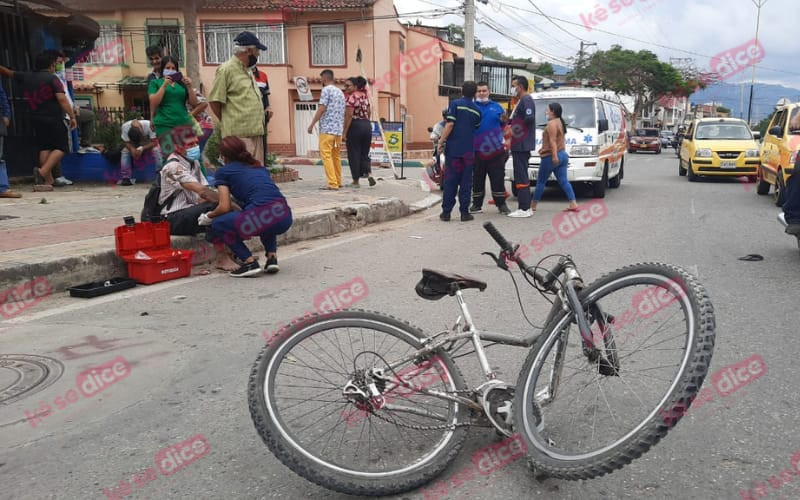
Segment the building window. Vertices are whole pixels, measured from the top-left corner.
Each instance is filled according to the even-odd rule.
[[[83,60],[77,61],[91,64],[110,65],[119,65],[125,63],[125,50],[122,35],[121,25],[114,23],[100,24],[100,29],[99,36],[95,42],[93,50]]]
[[[183,65],[185,65],[183,55],[180,31],[181,29],[177,19],[171,20],[151,20],[147,19],[147,46],[160,46],[165,49],[165,55],[169,55],[176,58]]]
[[[311,49],[311,62],[312,66],[345,66],[345,28],[343,24],[337,25],[310,25]]]
[[[248,30],[254,33],[263,45],[267,47],[267,51],[260,51],[258,62],[262,64],[285,64],[286,56],[285,30],[283,25],[267,25],[207,24],[203,24],[204,56],[205,62],[209,64],[219,64],[228,60],[234,54],[234,38],[243,31]]]

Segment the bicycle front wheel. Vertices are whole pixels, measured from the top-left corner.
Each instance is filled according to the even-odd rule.
[[[692,276],[678,267],[655,263],[633,265],[608,274],[586,288],[579,295],[592,331],[592,346],[587,346],[579,332],[572,311],[564,312],[553,318],[527,358],[519,377],[514,407],[516,428],[522,433],[533,465],[550,476],[571,479],[586,479],[603,475],[620,468],[642,455],[660,440],[683,416],[702,385],[711,361],[715,332],[713,308],[705,290]]]
[[[279,332],[278,339],[262,351],[253,368],[249,384],[249,400],[251,415],[258,433],[277,458],[297,474],[326,488],[353,495],[389,495],[411,490],[429,481],[442,472],[458,453],[466,436],[466,427],[457,425],[466,420],[466,408],[456,402],[440,399],[425,393],[423,389],[450,392],[463,391],[467,386],[449,354],[443,352],[422,358],[414,355],[422,346],[423,332],[405,322],[374,312],[348,310],[321,316],[316,315],[302,319]],[[360,398],[343,389],[357,386],[381,392],[377,398]],[[379,369],[392,380],[370,382],[368,374]],[[388,365],[410,357],[409,361],[395,368]],[[398,380],[406,381],[408,385],[396,384]]]

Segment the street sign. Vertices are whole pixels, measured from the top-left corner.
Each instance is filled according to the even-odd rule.
[[[294,81],[298,94],[301,101],[312,101],[313,99],[312,93],[309,86],[306,78],[301,76],[294,77]]]
[[[391,153],[393,162],[402,165],[404,148],[403,141],[403,122],[393,122],[383,121],[383,127],[388,148],[384,148],[383,140],[377,122],[372,122],[372,141],[370,149],[371,164],[384,164],[389,163],[387,149]]]

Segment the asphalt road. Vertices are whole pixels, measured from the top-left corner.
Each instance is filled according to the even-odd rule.
[[[50,385],[0,404],[0,498],[211,498],[345,498],[294,475],[269,452],[254,430],[247,407],[247,378],[265,337],[280,324],[313,309],[316,294],[360,276],[369,292],[356,306],[402,317],[430,332],[448,327],[459,313],[452,299],[430,302],[418,298],[413,289],[423,266],[476,276],[488,282],[486,292],[469,291],[466,296],[477,325],[511,333],[526,331],[509,278],[480,252],[496,248],[479,223],[490,219],[512,240],[529,243],[538,238],[528,260],[551,253],[571,253],[588,281],[630,263],[656,261],[678,264],[698,276],[709,292],[716,311],[716,344],[710,374],[757,354],[763,358],[767,372],[730,396],[717,398],[689,411],[685,418],[648,454],[610,475],[589,481],[535,480],[520,459],[489,475],[471,473],[473,453],[496,440],[492,431],[473,430],[460,456],[436,483],[397,498],[750,498],[761,482],[766,498],[800,498],[800,477],[793,467],[800,458],[800,441],[796,436],[797,413],[798,292],[800,257],[796,241],[782,233],[771,198],[756,196],[754,185],[726,179],[692,183],[677,175],[677,160],[672,152],[628,156],[622,188],[608,190],[602,215],[579,230],[556,230],[552,223],[566,205],[557,187],[549,190],[534,218],[512,220],[489,210],[469,223],[438,221],[438,210],[334,238],[280,248],[281,273],[242,281],[215,273],[90,300],[51,297],[0,324],[0,354],[31,355],[52,359],[7,357],[0,366],[0,389],[37,379],[40,363],[49,363]],[[488,354],[504,380],[514,382],[527,350],[495,346]],[[525,288],[523,295],[529,316],[541,320],[548,309],[538,296]],[[464,357],[458,362],[470,382],[477,380],[476,360]],[[183,462],[174,455],[183,442],[193,448]],[[748,253],[765,257],[760,263],[737,260]],[[407,169],[407,176],[419,176],[420,169]],[[779,487],[782,470],[787,483]]]

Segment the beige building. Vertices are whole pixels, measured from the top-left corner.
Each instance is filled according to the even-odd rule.
[[[146,107],[147,98],[145,78],[150,71],[145,52],[146,46],[159,44],[183,63],[189,53],[197,53],[196,70],[202,92],[210,91],[217,67],[231,57],[234,37],[243,30],[253,31],[269,49],[262,53],[258,66],[268,75],[271,90],[270,103],[274,115],[268,126],[270,151],[290,155],[305,155],[317,148],[317,138],[305,131],[316,109],[316,100],[301,101],[294,83],[295,76],[308,78],[314,99],[318,99],[321,88],[319,74],[325,68],[332,69],[340,83],[347,77],[363,74],[371,81],[376,117],[392,121],[405,121],[405,150],[430,148],[427,128],[438,121],[453,89],[442,86],[445,73],[463,54],[463,50],[439,38],[435,29],[405,26],[398,21],[392,0],[298,0],[276,1],[252,0],[119,0],[65,0],[66,4],[96,20],[101,26],[100,38],[73,69],[73,78],[79,98],[92,107]],[[187,32],[194,41],[194,47],[187,47]],[[360,50],[361,64],[356,58]]]

